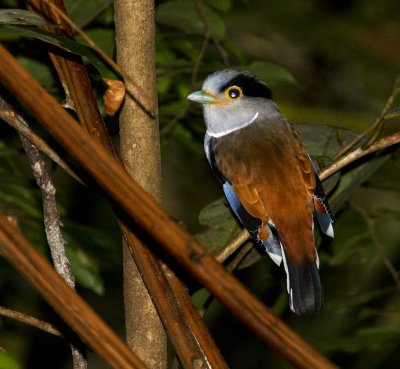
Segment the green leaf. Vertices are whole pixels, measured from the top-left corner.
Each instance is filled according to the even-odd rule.
[[[48,25],[47,21],[38,15],[30,11],[21,9],[0,9],[0,25],[26,25],[31,26]]]
[[[16,207],[21,210],[27,215],[33,218],[38,219],[42,219],[42,214],[38,192],[30,189],[28,182],[22,178],[17,178],[14,176],[8,176],[2,175],[2,179],[0,182],[0,199],[8,204],[9,207]]]
[[[220,11],[227,12],[231,7],[231,0],[206,0],[203,2],[214,8]]]
[[[49,67],[48,63],[43,62],[33,59],[26,57],[19,57],[18,60],[21,65],[29,71],[42,86],[49,90],[53,86],[55,81],[54,79],[54,75]]]
[[[357,336],[362,342],[364,346],[375,348],[379,348],[380,346],[392,343],[398,344],[400,337],[400,330],[392,326],[376,326],[374,327],[368,327],[362,328],[357,332]]]
[[[81,249],[71,246],[70,246],[65,249],[70,263],[72,272],[78,282],[83,286],[90,289],[99,295],[102,295],[104,292],[104,283],[102,279],[100,274],[98,265],[95,259],[90,257]]]
[[[68,15],[80,28],[88,24],[92,21],[105,9],[111,4],[112,4],[112,0],[65,0],[64,3],[67,10]]]
[[[338,137],[338,133],[339,129],[328,125],[308,124],[300,124],[295,126],[295,127],[299,132],[308,152],[312,156],[326,158],[332,158],[341,147]],[[342,136],[342,140],[347,141],[351,140],[355,135],[355,133],[349,130],[344,130],[340,129]]]
[[[376,209],[371,215],[373,218],[379,221],[386,220],[395,220],[399,221],[400,219],[400,212],[399,210],[395,210],[383,208],[378,208],[380,209]]]
[[[338,212],[348,199],[354,190],[359,186],[370,176],[379,168],[382,166],[389,157],[389,155],[384,156],[380,156],[370,159],[366,162],[358,166],[341,176],[340,181],[334,193],[330,199],[330,206],[333,213]]]
[[[374,256],[375,250],[373,247],[366,247],[366,245],[372,241],[368,240],[370,236],[367,225],[364,221],[360,220],[360,215],[355,210],[349,209],[345,212],[342,213],[335,224],[335,228],[340,230],[333,241],[332,246],[333,256],[328,261],[329,264],[333,266],[344,265],[353,255],[357,253],[358,259],[365,262],[369,258]]]
[[[293,75],[285,68],[276,64],[265,62],[260,61],[256,61],[246,67],[248,71],[256,75],[264,81],[270,86],[274,86],[285,83],[297,84],[297,82]]]
[[[0,352],[0,369],[20,369],[21,367],[16,360],[12,357],[6,352]]]
[[[79,43],[66,37],[43,31],[32,27],[16,26],[6,26],[9,28],[14,30],[24,36],[33,37],[50,44],[58,47],[64,50],[81,56],[88,60],[98,71],[102,76],[111,79],[119,79],[115,72],[99,57],[93,49],[85,45]]]
[[[178,29],[189,34],[193,34],[204,35],[205,31],[204,25],[193,2],[185,0],[173,0],[161,4],[157,7],[156,18],[158,22],[164,25]],[[204,17],[208,27],[218,39],[223,39],[225,35],[225,25],[223,20],[216,12],[204,4],[202,8],[203,9]]]
[[[209,228],[195,236],[197,240],[212,253],[218,253],[232,238],[238,232],[239,228],[226,203],[224,197],[211,203],[202,209],[199,215],[199,223]]]

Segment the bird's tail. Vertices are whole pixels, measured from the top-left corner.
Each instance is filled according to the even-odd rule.
[[[300,265],[292,261],[289,257],[285,257],[285,253],[283,251],[283,259],[285,268],[287,275],[287,284],[290,301],[290,307],[293,312],[299,315],[307,315],[317,313],[323,308],[323,291],[320,280],[317,261],[305,260],[305,262]]]

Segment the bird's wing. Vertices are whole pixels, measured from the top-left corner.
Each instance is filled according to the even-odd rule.
[[[321,182],[314,165],[309,155],[305,152],[302,141],[297,132],[293,127],[290,127],[293,134],[296,140],[295,140],[297,155],[299,162],[305,185],[308,195],[312,198],[318,221],[321,231],[330,237],[334,237],[332,214]]]
[[[333,224],[332,214],[321,182],[316,172],[316,184],[315,189],[313,195],[313,200],[318,222],[321,229],[323,233],[332,238],[334,237]]]
[[[247,211],[240,201],[236,193],[231,184],[230,184],[219,170],[216,164],[215,160],[213,144],[215,143],[215,139],[207,135],[206,134],[204,145],[207,158],[214,174],[218,180],[222,183],[223,187],[224,193],[231,209],[236,217],[240,222],[249,232],[252,238],[260,250],[267,253],[277,265],[280,265],[282,260],[282,255],[280,243],[276,236],[267,223],[265,225],[260,219],[253,216]],[[265,237],[260,236],[260,230],[265,229]]]
[[[260,220],[264,224],[272,223],[276,227],[283,251],[282,256],[288,276],[288,290],[291,300],[292,310],[299,314],[304,314],[319,311],[322,306],[323,296],[318,273],[318,259],[313,240],[313,195],[316,181],[314,171],[302,144],[286,121],[280,120],[271,124],[254,124],[241,130],[222,137],[215,140],[213,145],[214,163],[222,175],[231,185],[242,207],[253,217]]]

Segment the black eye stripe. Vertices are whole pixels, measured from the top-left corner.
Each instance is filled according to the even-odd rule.
[[[251,97],[260,97],[268,99],[272,99],[272,94],[268,87],[262,82],[257,79],[253,76],[249,74],[240,74],[233,78],[221,87],[219,92],[223,92],[231,86],[237,86],[241,88],[243,95]]]

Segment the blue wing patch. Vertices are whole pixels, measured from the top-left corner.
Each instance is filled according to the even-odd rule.
[[[229,182],[225,181],[223,185],[223,189],[228,202],[233,212],[237,218],[248,231],[255,242],[260,251],[267,253],[277,265],[280,265],[282,260],[282,251],[280,243],[275,231],[272,227],[272,225],[266,225],[269,232],[269,237],[265,240],[260,240],[258,233],[262,223],[259,219],[253,217],[247,212],[240,202],[233,188]]]

